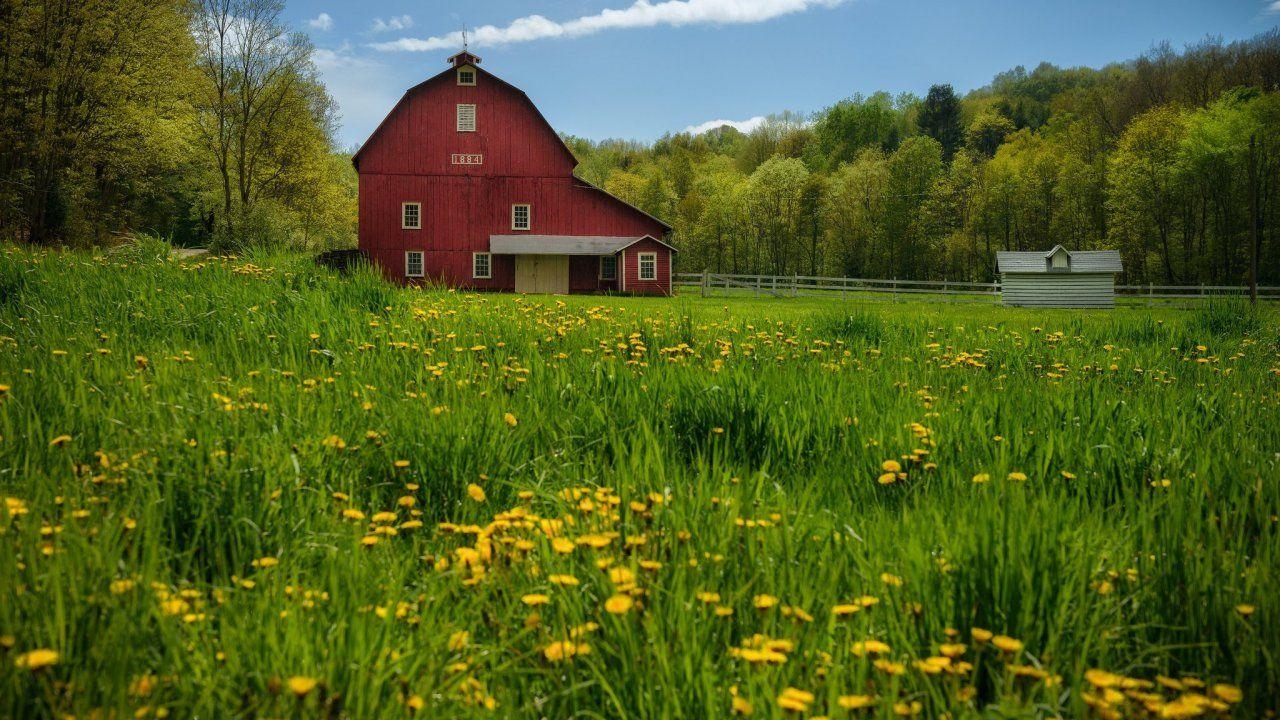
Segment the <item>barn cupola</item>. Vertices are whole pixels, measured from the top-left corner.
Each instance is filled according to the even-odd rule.
[[[447,62],[457,69],[468,65],[474,66],[480,64],[482,60],[480,57],[464,49],[463,51],[448,58]]]

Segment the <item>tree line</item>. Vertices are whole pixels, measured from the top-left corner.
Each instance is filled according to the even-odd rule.
[[[184,244],[209,244],[223,249],[278,242],[310,248],[352,243],[355,224],[355,177],[346,154],[334,151],[335,105],[318,78],[308,37],[290,30],[282,18],[283,0],[47,0],[0,4],[0,235],[8,240],[49,245],[107,245],[124,232],[150,232]]]
[[[1119,248],[1127,282],[1238,284],[1246,280],[1256,255],[1260,283],[1280,285],[1280,29],[1228,45],[1212,37],[1177,53],[1166,43],[1131,61],[1099,68],[1018,67],[960,98],[949,85],[935,85],[925,95],[856,94],[811,115],[782,112],[746,134],[726,126],[698,135],[670,134],[651,144],[565,138],[579,160],[579,175],[672,224],[682,271],[991,281],[996,250]],[[283,21],[283,0],[48,0],[0,4],[0,238],[47,245],[104,245],[127,233],[148,232],[182,244],[231,249],[264,243],[314,249],[355,245],[356,175],[334,140],[336,107],[315,71],[313,46]]]
[[[1167,284],[1242,284],[1257,253],[1259,283],[1280,285],[1280,30],[1250,39],[1229,44],[1210,38],[1177,53],[1165,43],[1135,60],[1100,68],[1060,68],[1045,62],[1028,73],[1022,66],[996,76],[990,85],[959,97],[949,85],[935,85],[924,98],[908,94],[854,95],[810,116],[783,113],[745,134],[727,126],[696,136],[673,133],[652,144],[565,138],[580,159],[579,174],[638,207],[672,223],[682,271],[991,281],[996,250],[1046,250],[1059,243],[1072,249],[1116,248],[1123,254],[1125,282]]]

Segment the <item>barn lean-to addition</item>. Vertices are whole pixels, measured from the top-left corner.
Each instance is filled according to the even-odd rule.
[[[1113,308],[1115,304],[1115,277],[1122,269],[1120,254],[1114,250],[1090,251],[1069,251],[1059,245],[1046,252],[1032,251],[1001,251],[996,254],[997,268],[1000,278],[1003,304],[1021,306],[1079,308]]]
[[[468,289],[553,293],[613,292],[670,295],[673,248],[669,243],[670,226],[574,175],[577,160],[564,142],[523,92],[479,67],[481,58],[465,51],[448,59],[450,69],[408,90],[352,159],[359,176],[359,249],[391,279],[408,283],[431,281]]]

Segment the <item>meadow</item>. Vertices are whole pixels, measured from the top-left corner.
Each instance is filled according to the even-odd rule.
[[[11,718],[797,717],[1106,718],[1268,717],[1280,699],[1280,315],[1235,304],[1082,312],[863,300],[534,297],[395,288],[366,271],[342,277],[288,254],[178,260],[147,244],[101,254],[0,250],[0,716]]]

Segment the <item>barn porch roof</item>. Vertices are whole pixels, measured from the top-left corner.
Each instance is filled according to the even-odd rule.
[[[494,254],[580,255],[611,255],[647,238],[670,248],[670,246],[651,236],[628,237],[606,236],[522,235],[490,235],[490,252]]]

